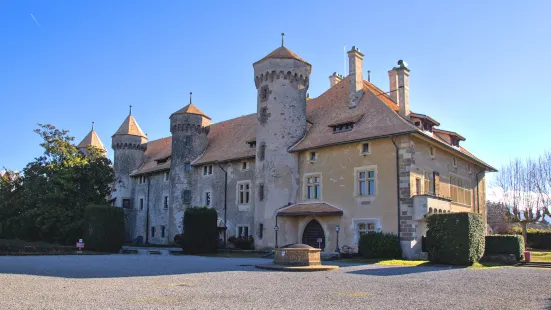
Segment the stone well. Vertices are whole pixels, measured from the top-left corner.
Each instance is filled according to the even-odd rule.
[[[302,244],[294,244],[287,247],[275,249],[275,253],[274,264],[278,265],[291,266],[316,266],[321,265],[321,259],[320,255],[321,249],[312,247],[308,245]]]
[[[340,268],[336,266],[321,265],[321,249],[311,247],[311,246],[303,244],[294,244],[283,248],[279,248],[275,249],[275,255],[273,264],[261,265],[256,265],[257,268],[270,270],[289,271],[321,271],[334,270]]]

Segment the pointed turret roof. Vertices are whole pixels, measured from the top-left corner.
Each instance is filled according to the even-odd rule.
[[[86,136],[78,145],[77,147],[80,149],[85,149],[90,145],[91,145],[105,152],[107,151],[105,147],[94,129],[92,129]]]
[[[191,114],[200,115],[210,120],[211,118],[208,116],[194,105],[191,103],[190,103],[183,108],[173,113],[174,114]]]
[[[308,64],[310,64],[300,57],[295,53],[287,48],[283,46],[281,46],[273,51],[269,54],[260,60],[255,63],[268,59],[294,59]]]
[[[115,133],[114,135],[132,135],[147,138],[132,115],[130,114]]]

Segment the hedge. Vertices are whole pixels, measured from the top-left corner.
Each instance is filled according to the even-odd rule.
[[[84,221],[84,238],[85,248],[103,252],[110,252],[114,253],[118,252],[123,244],[125,231],[124,224],[124,210],[121,208],[111,206],[99,205],[90,205],[85,208]]]
[[[433,214],[427,217],[428,226],[427,237],[427,248],[429,260],[434,263],[439,263],[457,265],[471,265],[476,262],[483,256],[485,244],[484,227],[484,221],[480,215],[468,212],[463,213]]]
[[[494,235],[490,236],[485,236],[485,250],[484,255],[511,254],[515,254],[517,260],[521,260],[523,258],[524,246],[524,241],[522,236],[514,235]]]
[[[398,236],[390,233],[374,232],[368,232],[370,233],[360,235],[360,240],[358,245],[359,249],[359,253],[366,258],[390,258],[388,259],[397,258],[401,258],[402,253],[400,243]]]
[[[530,233],[530,231],[527,235],[527,243],[530,248],[537,249],[551,249],[551,232],[534,232]]]
[[[202,207],[203,208],[192,207],[185,210],[183,219],[184,231],[181,241],[181,245],[184,253],[189,254],[212,253],[216,251],[218,243],[218,233],[217,220],[218,216],[216,210],[214,209]]]

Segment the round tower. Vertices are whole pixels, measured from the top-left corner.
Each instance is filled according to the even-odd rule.
[[[306,117],[306,98],[311,70],[311,65],[284,46],[282,41],[282,46],[278,48],[259,61],[253,64],[255,76],[255,85],[258,91],[257,104],[256,154],[255,175],[256,189],[264,191],[263,195],[256,195],[255,208],[255,222],[260,227],[266,227],[262,234],[264,239],[257,242],[261,246],[274,246],[273,229],[278,208],[297,202],[299,193],[299,162],[298,154],[288,152],[289,148],[305,136],[307,126]]]
[[[116,132],[112,137],[112,147],[114,151],[115,188],[116,202],[116,206],[123,207],[126,199],[131,204],[127,207],[131,207],[132,191],[132,187],[130,179],[130,174],[132,173],[142,165],[145,159],[145,153],[147,146],[147,138],[132,115],[131,108],[130,113]]]
[[[173,240],[175,235],[182,233],[182,219],[186,207],[193,206],[193,198],[197,196],[193,191],[197,187],[193,184],[196,178],[193,177],[193,170],[189,168],[190,163],[201,155],[205,150],[208,144],[208,133],[210,128],[211,118],[209,117],[192,103],[192,93],[190,93],[190,103],[170,116],[170,129],[172,136],[172,146],[170,176],[170,209],[169,240]]]

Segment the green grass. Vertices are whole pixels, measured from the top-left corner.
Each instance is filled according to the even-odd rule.
[[[0,256],[21,256],[44,255],[62,255],[83,254],[87,255],[94,254],[107,254],[97,252],[84,250],[79,254],[75,246],[66,246],[44,242],[30,242],[21,240],[7,239],[0,239]]]
[[[534,262],[542,262],[551,263],[551,252],[536,252],[532,251],[531,254],[531,261]]]
[[[390,259],[377,259],[355,258],[345,258],[337,260],[340,262],[352,264],[358,264],[362,265],[373,264],[393,266],[417,266],[426,265],[430,263],[425,260],[412,260]]]

